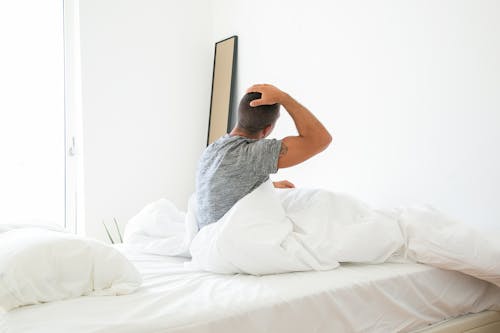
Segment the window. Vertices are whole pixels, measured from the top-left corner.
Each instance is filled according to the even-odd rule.
[[[43,223],[50,222],[61,225],[66,225],[65,139],[65,74],[63,0],[0,1],[0,39],[2,50],[0,56],[0,223]]]

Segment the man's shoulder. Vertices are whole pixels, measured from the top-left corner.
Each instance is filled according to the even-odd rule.
[[[220,138],[207,147],[204,152],[204,155],[209,156],[223,154],[236,154],[238,155],[246,152],[251,155],[269,152],[279,151],[281,144],[281,140],[273,139],[252,139],[240,136],[231,136],[227,135]]]
[[[227,134],[217,139],[214,143],[224,144],[225,143],[250,143],[258,141],[257,139],[252,139],[247,137],[236,135],[231,135]]]
[[[226,134],[215,141],[206,148],[205,152],[213,152],[224,151],[240,147],[244,147],[245,145],[253,143],[259,140],[257,140],[239,136],[231,136]]]

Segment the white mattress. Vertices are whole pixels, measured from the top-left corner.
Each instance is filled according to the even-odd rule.
[[[181,259],[128,253],[144,276],[144,286],[132,295],[109,297],[87,297],[20,308],[0,316],[0,333],[25,333],[90,333],[119,332],[123,333],[198,332],[288,332],[380,332],[411,331],[448,318],[489,309],[500,310],[500,288],[460,273],[442,270],[418,264],[344,265],[332,271],[295,273],[257,277],[244,275],[217,275],[209,273],[191,272],[184,268]]]

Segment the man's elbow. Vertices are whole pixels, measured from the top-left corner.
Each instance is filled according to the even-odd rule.
[[[333,139],[330,133],[326,132],[323,136],[320,144],[322,149],[320,150],[325,150],[331,143]]]
[[[332,136],[328,133],[324,133],[326,134],[319,136],[321,137],[317,137],[312,146],[314,151],[314,154],[317,154],[323,151],[329,146],[332,141]]]
[[[327,133],[327,137],[326,139],[327,143],[326,145],[328,146],[332,143],[333,139],[332,135],[329,133]]]

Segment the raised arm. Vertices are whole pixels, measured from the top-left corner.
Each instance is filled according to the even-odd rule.
[[[333,139],[330,134],[320,121],[307,109],[286,93],[271,85],[263,84],[259,84],[249,88],[246,92],[260,92],[262,95],[260,99],[252,101],[249,105],[256,106],[266,104],[273,104],[278,103],[282,105],[290,115],[294,122],[298,132],[299,136],[288,136],[282,139],[282,145],[278,163],[278,168],[287,168],[298,164],[308,159],[326,149]]]

